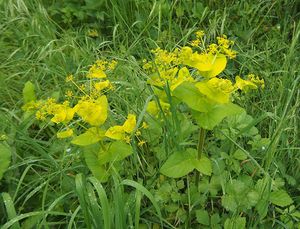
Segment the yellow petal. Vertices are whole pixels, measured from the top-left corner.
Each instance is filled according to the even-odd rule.
[[[62,131],[57,133],[57,138],[65,138],[69,137],[73,135],[73,130],[71,129],[67,129],[69,130]]]
[[[235,80],[236,82],[234,86],[236,87],[234,88],[237,88],[241,90],[245,90],[246,91],[250,89],[256,89],[258,88],[256,84],[255,84],[249,80],[245,80],[240,78],[240,76],[236,76]]]
[[[123,140],[125,137],[125,131],[123,127],[124,126],[115,126],[111,127],[106,131],[105,136],[110,138],[112,139],[119,140]]]
[[[132,133],[136,125],[136,116],[133,114],[128,114],[128,118],[127,119],[123,125],[124,131],[128,133]]]
[[[230,80],[216,78],[212,78],[212,79],[200,82],[195,85],[199,90],[202,94],[206,95],[209,99],[217,103],[222,104],[229,103],[231,94],[234,90],[234,88]]]
[[[227,60],[225,55],[219,54],[216,56],[210,55],[211,61],[211,69],[207,71],[202,70],[198,69],[202,76],[210,78],[214,77],[218,75],[226,68]]]
[[[96,100],[94,100],[80,101],[74,108],[77,114],[86,122],[93,126],[97,126],[101,125],[106,121],[107,117],[108,104],[106,96],[103,95]]]

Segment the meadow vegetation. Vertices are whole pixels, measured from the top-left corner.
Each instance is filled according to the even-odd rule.
[[[57,228],[152,228],[226,228],[300,228],[300,92],[299,88],[300,44],[300,3],[296,0],[244,0],[238,1],[222,0],[126,0],[65,0],[0,0],[0,227],[4,229]]]

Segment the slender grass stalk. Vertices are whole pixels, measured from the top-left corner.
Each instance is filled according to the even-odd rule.
[[[204,144],[205,140],[206,130],[204,128],[200,128],[199,131],[198,149],[198,153],[197,158],[199,160],[201,158],[204,148]],[[200,177],[200,173],[198,170],[196,173],[195,183],[197,187],[199,182]]]

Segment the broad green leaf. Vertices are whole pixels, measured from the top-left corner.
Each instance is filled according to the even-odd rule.
[[[0,143],[0,180],[2,179],[4,172],[8,169],[11,159],[11,151],[10,147],[6,144],[4,143]]]
[[[185,103],[191,108],[194,110],[201,112],[207,112],[209,107],[211,106],[206,99],[199,91],[194,85],[193,83],[185,82],[181,84],[173,91],[173,95],[181,101]]]
[[[222,206],[229,211],[232,211],[233,212],[237,210],[238,204],[237,204],[235,199],[233,195],[227,195],[229,194],[225,195],[222,198],[221,203],[222,201]]]
[[[96,127],[91,127],[93,128],[90,128],[84,133],[80,135],[75,137],[71,142],[71,143],[76,145],[85,146],[93,144],[101,140],[104,136],[104,131]]]
[[[196,218],[198,223],[209,226],[210,223],[209,216],[208,212],[206,210],[202,210],[203,209],[199,210],[196,210]]]
[[[234,158],[238,160],[243,160],[247,159],[247,155],[241,150],[239,149],[235,151],[233,155]]]
[[[161,173],[169,177],[176,178],[178,178],[186,175],[190,172],[195,168],[194,163],[194,161],[196,158],[197,151],[194,149],[188,149],[184,152],[180,151],[172,154],[163,165],[160,170]]]
[[[238,216],[239,217],[231,218],[232,219],[228,218],[227,218],[224,224],[224,229],[242,229],[246,228],[246,217],[242,217]]]
[[[227,60],[225,55],[220,54],[216,56],[215,55],[213,59],[213,63],[212,67],[210,71],[200,71],[200,74],[205,77],[211,78],[216,76],[222,72],[225,68],[227,63]]]
[[[112,143],[111,143],[106,151],[104,151],[100,150],[99,156],[99,160],[100,164],[104,164],[109,162],[113,162],[122,160],[128,156],[132,154],[132,146],[122,141],[116,141]]]
[[[278,191],[271,192],[270,197],[270,202],[274,204],[275,205],[282,207],[285,207],[293,203],[293,201],[286,191],[282,190],[276,190]]]
[[[99,161],[99,146],[98,144],[94,144],[83,148],[84,157],[87,165],[89,169],[92,173],[98,180],[102,182],[106,182],[108,178],[109,174],[104,165],[102,165]]]
[[[25,104],[31,101],[35,101],[36,99],[35,92],[35,88],[34,84],[33,84],[29,81],[27,81],[24,86],[23,91],[23,98],[24,104]]]
[[[197,170],[202,173],[206,175],[210,176],[212,172],[212,164],[208,157],[202,156],[199,160],[195,159],[194,161],[194,165]]]
[[[195,111],[192,112],[193,117],[195,118],[199,126],[205,129],[211,130],[222,121],[225,117],[241,113],[245,110],[237,105],[230,103],[227,104],[219,104],[212,107],[211,107],[209,111],[205,113],[202,113]]]

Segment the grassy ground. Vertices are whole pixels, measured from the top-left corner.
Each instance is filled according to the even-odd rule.
[[[253,155],[259,164],[274,182],[284,183],[283,187],[292,198],[294,208],[269,206],[265,218],[259,221],[256,211],[247,209],[247,228],[288,228],[299,227],[300,213],[293,214],[300,206],[300,181],[299,86],[300,46],[299,42],[300,30],[300,3],[294,0],[253,1],[249,0],[235,1],[155,1],[130,0],[126,1],[65,1],[64,5],[61,1],[0,0],[0,135],[5,134],[12,153],[11,163],[0,183],[0,190],[2,194],[0,201],[0,224],[5,228],[90,228],[94,225],[104,225],[97,228],[139,228],[160,228],[205,228],[196,215],[197,205],[191,202],[193,192],[188,190],[187,200],[159,202],[159,198],[172,190],[155,189],[152,185],[162,178],[157,169],[151,165],[152,157],[145,152],[139,152],[138,158],[128,159],[129,178],[122,172],[107,183],[101,184],[90,176],[88,169],[80,159],[80,154],[76,148],[72,148],[72,153],[66,153],[71,146],[56,139],[53,128],[37,126],[33,119],[24,119],[22,109],[22,90],[28,79],[35,84],[38,97],[46,98],[56,93],[61,93],[68,86],[65,81],[66,74],[74,73],[83,74],[89,65],[102,56],[116,58],[121,64],[117,70],[119,77],[115,81],[118,86],[113,99],[113,112],[124,118],[128,112],[141,113],[149,94],[145,81],[146,75],[140,67],[141,59],[150,57],[150,50],[159,46],[168,49],[186,44],[194,31],[201,29],[205,31],[209,39],[214,39],[217,35],[226,34],[235,41],[235,48],[238,52],[238,59],[224,72],[231,76],[253,72],[261,76],[265,81],[265,89],[253,93],[237,102],[253,117],[260,134],[268,143],[265,151]],[[220,201],[212,199],[206,203],[204,208],[209,209],[210,219],[215,212],[220,216],[220,222],[206,227],[221,228],[227,217],[237,217],[236,213],[229,213],[220,206]],[[93,38],[87,35],[91,29],[98,30],[99,36]],[[166,181],[172,187],[178,180],[171,179]],[[177,209],[171,210],[175,203]],[[239,215],[244,215],[242,210]]]

